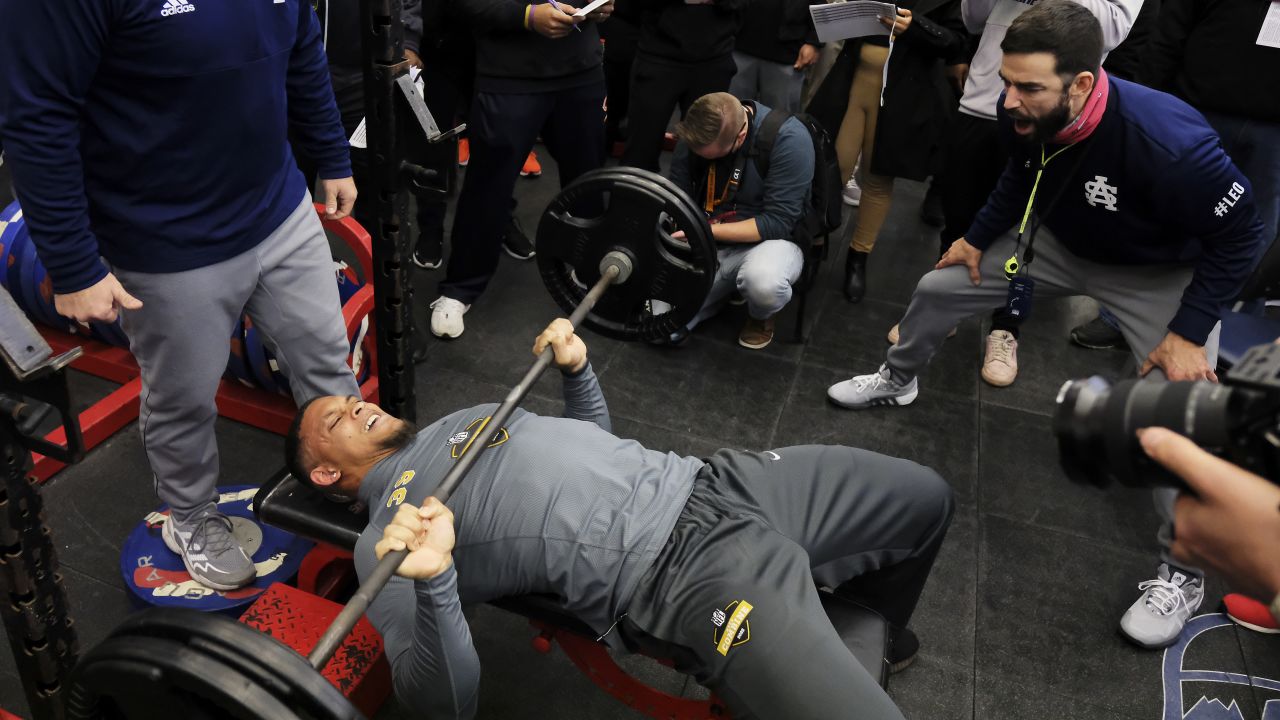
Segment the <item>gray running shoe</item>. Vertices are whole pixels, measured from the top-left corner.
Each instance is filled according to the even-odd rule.
[[[180,523],[171,516],[163,525],[162,536],[167,547],[182,557],[187,570],[194,580],[212,589],[226,591],[233,590],[249,584],[257,577],[255,565],[232,535],[232,520],[215,509],[202,511],[186,522]]]

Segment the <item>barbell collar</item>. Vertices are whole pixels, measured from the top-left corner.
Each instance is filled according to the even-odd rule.
[[[599,268],[600,273],[602,277],[608,272],[609,268],[616,268],[617,272],[616,278],[613,284],[618,285],[625,283],[630,276],[634,268],[632,257],[624,249],[613,249],[602,258]]]
[[[317,670],[322,669],[365,613],[375,597],[391,579],[408,554],[407,549],[387,553],[374,568],[308,655],[308,662]],[[501,428],[555,357],[549,344],[539,355],[519,383],[513,387],[489,421],[477,432],[484,433],[488,427]],[[610,286],[620,281],[623,271],[623,262],[609,262],[609,255],[623,255],[615,250],[606,256],[600,278],[570,315],[569,322],[575,328],[579,325]],[[490,443],[474,442],[469,444],[431,495],[446,504],[454,490]]]

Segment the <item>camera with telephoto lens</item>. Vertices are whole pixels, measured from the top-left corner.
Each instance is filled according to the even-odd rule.
[[[1280,483],[1280,344],[1256,345],[1228,372],[1220,384],[1208,382],[1168,382],[1160,380],[1126,380],[1113,385],[1100,376],[1065,382],[1057,397],[1052,429],[1058,439],[1061,465],[1073,482],[1104,487],[1114,482],[1133,487],[1170,486],[1183,488],[1185,483],[1144,454],[1135,432],[1144,427],[1165,427],[1186,436],[1211,453],[1275,483]]]

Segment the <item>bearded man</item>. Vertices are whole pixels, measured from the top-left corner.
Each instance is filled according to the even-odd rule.
[[[1219,320],[1246,280],[1268,243],[1248,180],[1223,151],[1219,138],[1198,112],[1176,97],[1105,75],[1100,66],[1103,53],[1102,29],[1093,13],[1069,0],[1044,0],[1013,20],[1002,43],[1001,75],[1005,87],[998,114],[1002,135],[1011,145],[1010,160],[996,187],[965,236],[955,241],[935,267],[920,280],[900,325],[899,337],[878,371],[831,385],[828,399],[845,408],[908,405],[918,397],[918,376],[958,322],[1003,304],[1014,317],[1027,318],[1034,298],[1087,295],[1114,311],[1142,375],[1178,381],[1215,379]],[[1202,572],[1175,565],[1167,549],[1172,536],[1173,490],[1157,491],[1157,507],[1166,520],[1159,538],[1166,549],[1154,579],[1140,584],[1143,593],[1125,615],[1120,628],[1133,641],[1147,648],[1170,645],[1203,601]]]

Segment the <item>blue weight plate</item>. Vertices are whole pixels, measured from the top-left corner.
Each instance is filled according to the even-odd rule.
[[[229,338],[229,347],[228,364],[224,375],[229,378],[249,387],[257,387],[248,365],[244,336],[244,321],[242,317],[237,323]]]
[[[244,337],[245,357],[255,383],[261,388],[271,392],[280,392],[271,370],[266,349],[262,341],[262,334],[253,324],[251,319],[247,317],[243,320],[245,325]]]
[[[182,607],[237,616],[273,582],[289,582],[296,574],[304,557],[314,543],[271,526],[257,523],[250,505],[257,490],[253,485],[219,487],[218,510],[232,518],[234,535],[257,565],[258,577],[252,585],[233,591],[217,591],[204,587],[191,578],[179,556],[168,549],[162,537],[162,528],[169,515],[165,506],[147,516],[128,536],[121,553],[120,566],[125,583],[140,602],[147,605]]]
[[[35,265],[38,258],[34,246],[31,242],[24,226],[19,228],[18,242],[14,245],[20,254],[18,271],[16,275],[16,281],[19,293],[22,298],[21,303],[29,318],[36,322],[48,325],[48,323],[42,312],[36,295],[38,291],[34,278]]]
[[[23,277],[24,291],[30,304],[28,310],[30,314],[40,322],[50,327],[67,332],[80,332],[81,328],[75,323],[65,319],[58,315],[54,306],[52,283],[34,245],[31,241],[24,225],[22,233],[28,237],[27,250],[23,256],[23,263],[27,270]]]
[[[17,256],[11,253],[11,246],[14,242],[22,219],[20,214],[21,210],[16,200],[0,212],[0,239],[0,287],[8,288],[9,284],[8,278],[11,260],[16,264]]]

